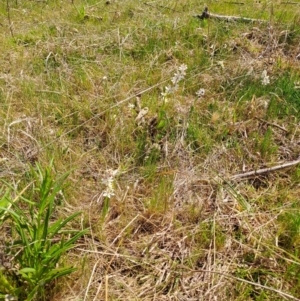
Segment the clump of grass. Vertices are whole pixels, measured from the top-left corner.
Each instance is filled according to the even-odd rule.
[[[6,258],[12,260],[12,264],[18,266],[9,273],[6,270],[1,276],[4,292],[23,300],[43,300],[47,299],[47,291],[50,283],[57,278],[70,274],[75,270],[73,267],[59,267],[60,261],[63,255],[75,246],[75,242],[87,232],[84,230],[66,229],[67,224],[73,221],[81,212],[74,213],[66,218],[57,218],[54,220],[59,200],[59,193],[62,193],[62,184],[66,176],[54,180],[51,174],[51,166],[44,171],[37,165],[36,170],[32,169],[32,175],[34,182],[29,184],[20,192],[9,191],[2,197],[1,204],[1,223],[10,224],[11,229],[11,236],[6,239],[11,239],[12,243],[7,242]],[[16,198],[12,201],[9,196],[16,193]],[[9,281],[10,278],[16,279],[10,285]],[[8,279],[4,276],[9,274]],[[7,187],[13,190],[13,187]]]

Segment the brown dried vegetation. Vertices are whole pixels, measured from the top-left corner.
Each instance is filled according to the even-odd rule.
[[[293,102],[286,93],[300,97],[299,84],[293,81],[290,92],[282,82],[299,79],[299,19],[289,22],[282,20],[265,25],[220,23],[210,19],[208,24],[191,19],[193,9],[203,9],[194,1],[177,1],[171,5],[166,1],[159,1],[153,6],[127,1],[107,1],[105,5],[91,0],[88,4],[70,3],[47,4],[41,8],[41,15],[26,1],[12,5],[11,16],[14,34],[10,39],[1,34],[3,49],[0,60],[2,67],[0,79],[1,119],[0,177],[17,185],[26,181],[26,171],[37,162],[45,165],[53,157],[58,174],[72,169],[65,195],[67,211],[83,210],[82,226],[91,230],[65,260],[79,269],[68,278],[59,280],[55,287],[53,300],[208,300],[299,300],[299,236],[289,236],[281,220],[290,211],[298,214],[300,186],[299,166],[242,179],[232,180],[232,176],[248,171],[269,167],[298,159],[300,152],[300,131],[299,98]],[[176,70],[183,63],[188,65],[188,74],[179,88],[164,104],[161,94]],[[264,70],[269,74],[272,88],[261,86],[261,75]],[[105,197],[108,180],[113,172],[113,195]],[[45,35],[33,24],[37,18],[45,29]],[[200,87],[205,89],[205,96],[197,98],[195,93]],[[23,15],[23,10],[31,10],[30,17]],[[9,24],[6,18],[2,26],[7,29]],[[146,106],[145,115],[137,118]],[[48,12],[53,9],[52,23]],[[172,35],[171,42],[162,42]],[[179,9],[191,14],[178,13]]]

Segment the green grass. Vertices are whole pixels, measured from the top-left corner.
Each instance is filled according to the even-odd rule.
[[[81,231],[73,229],[65,229],[67,224],[75,219],[81,212],[74,213],[66,218],[55,218],[58,220],[53,220],[58,212],[56,208],[60,202],[58,193],[62,193],[62,184],[66,177],[65,175],[56,180],[51,177],[51,165],[44,172],[39,165],[36,169],[32,169],[29,177],[35,181],[28,185],[19,193],[12,187],[8,186],[8,190],[2,198],[0,210],[1,214],[1,224],[11,227],[11,237],[12,243],[7,245],[5,250],[13,260],[18,267],[10,271],[9,275],[16,280],[11,283],[3,274],[1,282],[5,290],[0,293],[7,293],[19,299],[26,300],[40,299],[43,300],[47,299],[47,285],[58,278],[71,273],[75,270],[73,267],[59,267],[59,262],[63,254],[74,247],[77,240],[87,232],[85,230]],[[14,193],[18,193],[16,198],[12,201],[10,195]]]
[[[279,165],[299,158],[300,85],[298,52],[300,29],[298,4],[264,1],[207,1],[208,10],[213,13],[263,19],[268,23],[227,22],[213,19],[199,20],[192,16],[202,13],[205,4],[194,0],[161,0],[153,2],[121,1],[25,1],[2,1],[0,5],[1,72],[0,77],[0,176],[3,184],[1,188],[0,244],[8,248],[0,248],[0,300],[4,300],[6,295],[19,296],[19,300],[173,300],[181,299],[268,300],[297,299],[300,290],[299,273],[299,165],[242,179],[232,177],[245,172]],[[11,263],[9,267],[2,262],[2,256]],[[62,246],[61,252],[54,252],[58,246]],[[137,118],[142,111],[146,112],[144,116]]]

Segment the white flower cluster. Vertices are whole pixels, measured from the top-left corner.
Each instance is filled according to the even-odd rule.
[[[270,82],[269,76],[267,74],[267,70],[263,70],[262,74],[261,75],[262,81],[262,85],[268,85]]]
[[[180,81],[182,81],[185,77],[186,75],[187,65],[183,64],[179,66],[179,67],[172,78],[171,81],[173,85],[169,85],[164,88],[164,92],[161,93],[162,96],[164,101],[167,101],[167,96],[173,93],[178,89],[178,85]]]
[[[114,170],[110,169],[107,172],[107,176],[103,178],[102,177],[102,182],[106,187],[104,191],[102,192],[102,196],[110,199],[111,197],[115,195],[114,188],[114,183],[116,175],[119,173],[119,169]]]
[[[182,64],[175,73],[172,79],[171,80],[174,86],[177,86],[180,81],[183,80],[186,75],[187,65],[183,64]]]

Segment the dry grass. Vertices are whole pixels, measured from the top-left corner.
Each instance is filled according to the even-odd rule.
[[[230,180],[235,174],[298,159],[300,151],[299,107],[299,16],[291,6],[274,3],[272,15],[268,2],[239,5],[209,2],[210,10],[222,13],[272,19],[269,25],[219,23],[211,20],[200,23],[191,16],[202,11],[204,5],[195,1],[157,1],[146,4],[129,1],[42,2],[24,1],[10,3],[10,21],[7,17],[5,3],[1,4],[1,12],[6,16],[1,23],[3,30],[0,37],[2,70],[0,76],[1,178],[12,183],[16,191],[31,181],[27,172],[37,161],[45,167],[52,158],[58,174],[72,170],[67,187],[63,192],[65,201],[63,213],[83,210],[83,218],[76,227],[89,227],[90,232],[63,261],[79,268],[71,277],[57,281],[50,300],[220,300],[299,300],[299,227],[297,223],[300,187],[299,166],[243,180]],[[166,103],[161,95],[181,63],[188,66],[187,75]],[[108,199],[104,195],[110,175],[114,194]],[[265,86],[260,83],[264,69],[270,77],[270,84]],[[202,87],[206,94],[199,98],[194,94]],[[138,114],[147,107],[148,111],[143,118],[137,119]],[[295,215],[295,223],[286,213]]]

